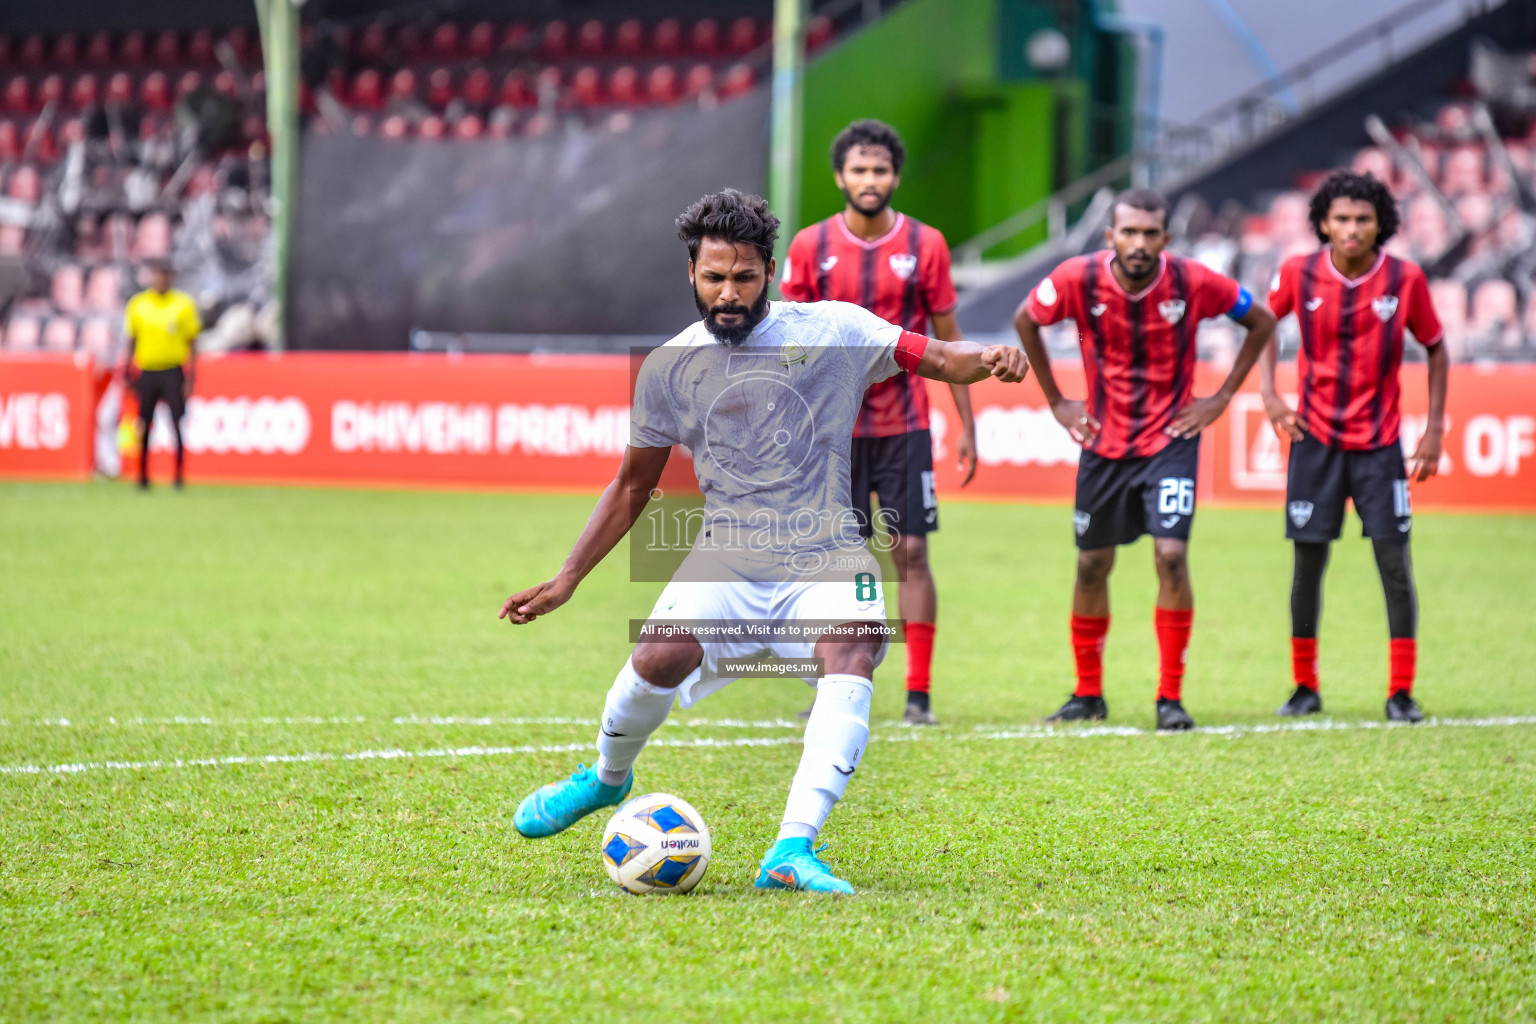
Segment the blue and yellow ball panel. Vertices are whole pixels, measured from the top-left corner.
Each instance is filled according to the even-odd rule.
[[[689,873],[696,863],[701,859],[699,855],[666,857],[639,877],[638,882],[653,885],[658,888],[669,888],[677,886]]]
[[[604,858],[616,868],[621,867],[645,848],[645,844],[636,841],[621,833],[615,833],[604,848]]]
[[[651,825],[664,834],[680,832],[697,833],[697,829],[684,814],[671,805],[662,804],[636,813],[635,817]]]

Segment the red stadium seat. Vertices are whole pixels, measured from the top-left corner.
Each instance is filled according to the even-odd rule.
[[[475,68],[465,78],[461,92],[465,102],[475,107],[482,108],[487,106],[491,103],[492,80],[489,72],[484,68]]]
[[[201,28],[193,32],[189,39],[187,49],[187,58],[190,62],[201,65],[210,65],[215,63],[215,57],[213,49],[213,35],[211,30],[207,28]]]
[[[36,104],[41,107],[51,103],[56,104],[60,103],[64,100],[65,88],[62,77],[56,74],[52,74],[45,77],[39,85],[36,98]]]
[[[124,35],[119,51],[119,59],[125,63],[136,66],[145,63],[147,51],[146,34],[141,30],[131,30]]]
[[[4,95],[4,105],[6,110],[12,113],[28,113],[31,109],[31,90],[29,80],[23,76],[16,76],[11,79],[6,87]]]
[[[433,140],[442,139],[446,134],[446,124],[440,116],[430,115],[422,120],[418,128],[418,133],[420,137]]]
[[[78,312],[84,305],[85,279],[84,272],[78,264],[67,263],[58,267],[53,274],[50,286],[50,300],[55,308],[62,312],[71,313]]]
[[[369,60],[377,60],[382,58],[388,46],[387,28],[381,23],[375,22],[368,25],[361,36],[357,48],[358,55]]]
[[[131,78],[126,73],[118,72],[109,79],[106,97],[107,101],[116,104],[125,104],[131,101],[133,94]]]
[[[601,56],[604,51],[606,31],[602,21],[595,19],[590,19],[582,24],[578,34],[577,45],[578,52],[584,56],[592,57]]]
[[[248,141],[263,141],[267,140],[266,121],[262,115],[252,113],[247,115],[242,122],[242,136]]]
[[[25,242],[25,229],[18,225],[6,223],[0,223],[0,254],[14,256],[23,254]]]
[[[53,47],[52,62],[56,67],[71,68],[79,62],[80,56],[80,41],[78,35],[72,32],[66,32],[58,37]]]
[[[812,18],[807,25],[806,42],[807,52],[816,52],[831,42],[835,34],[835,27],[831,19],[823,15],[819,15]]]
[[[154,71],[145,77],[140,85],[140,101],[149,109],[163,112],[171,110],[172,103],[169,84],[165,74],[160,71]]]
[[[66,148],[76,143],[84,143],[86,136],[86,128],[84,120],[79,117],[73,117],[65,121],[59,132],[59,139],[60,145]]]
[[[34,351],[40,346],[42,330],[40,322],[36,317],[24,315],[12,315],[7,323],[3,346],[9,351]],[[9,254],[20,253],[20,238],[11,236],[21,230],[13,225],[6,224],[0,227],[0,251]]]
[[[487,123],[487,131],[490,137],[500,139],[511,137],[515,132],[517,116],[514,108],[505,105],[497,107],[492,111]]]
[[[599,73],[595,67],[588,65],[578,69],[572,79],[572,90],[576,100],[580,104],[586,106],[595,106],[602,103],[601,79]]]
[[[133,252],[138,259],[154,259],[163,257],[170,252],[172,245],[172,232],[169,219],[165,214],[151,213],[143,217],[134,233]],[[189,183],[188,192],[193,192],[193,185]]]
[[[42,195],[41,178],[36,168],[30,165],[22,165],[12,175],[6,187],[6,195],[24,202],[35,203],[39,201]]]
[[[94,359],[98,364],[108,363],[113,355],[114,341],[111,321],[102,317],[91,317],[83,322],[80,328],[78,340],[78,350]]]
[[[357,74],[352,83],[350,94],[351,105],[364,110],[379,110],[383,104],[382,80],[379,72],[372,68],[367,68]]]
[[[565,22],[556,20],[549,23],[545,26],[540,38],[539,53],[544,57],[556,59],[562,58],[568,55],[571,48],[570,31],[569,27]]]
[[[395,35],[395,44],[406,58],[413,60],[419,57],[423,50],[422,27],[414,22],[409,22],[400,26]]]
[[[520,54],[527,50],[530,46],[532,41],[532,31],[527,24],[515,22],[507,26],[500,43],[500,49],[503,53]]]
[[[428,87],[427,92],[429,105],[438,109],[446,107],[454,98],[453,74],[446,68],[441,67],[432,71],[428,79]]]
[[[687,74],[684,85],[684,96],[689,97],[696,97],[713,87],[714,70],[708,63],[701,63],[693,66]]]
[[[99,68],[112,63],[112,39],[110,34],[106,32],[97,32],[92,34],[87,43],[84,55],[85,64]]]
[[[10,65],[13,55],[13,42],[11,37],[6,34],[0,34],[0,66],[6,65]]]
[[[665,56],[675,56],[681,52],[682,32],[680,22],[673,18],[667,18],[657,24],[653,33],[652,42],[652,51],[658,55]]]
[[[496,47],[496,32],[495,27],[491,22],[482,21],[475,24],[468,33],[466,51],[470,57],[479,58],[486,58],[493,55]]]
[[[563,83],[563,76],[561,68],[557,66],[546,66],[540,70],[536,78],[537,94],[541,100],[547,95],[557,96]]]
[[[416,98],[417,88],[417,80],[415,72],[408,68],[397,71],[391,78],[388,99],[391,103],[413,102]]]
[[[1484,186],[1484,154],[1479,146],[1460,146],[1449,153],[1444,162],[1444,171],[1441,183],[1442,190],[1450,197],[1483,190]]]
[[[752,67],[744,63],[738,63],[729,70],[719,91],[720,99],[727,99],[749,91],[756,86],[756,76]]]
[[[220,71],[215,77],[213,83],[214,90],[222,95],[237,99],[239,90],[236,78],[230,71]]]
[[[450,21],[437,26],[432,33],[431,42],[431,55],[438,59],[451,60],[457,58],[459,53],[460,35],[458,26]]]
[[[16,160],[20,154],[19,134],[13,121],[0,121],[0,162],[11,162]]]
[[[608,91],[612,102],[629,105],[637,105],[641,102],[638,73],[633,66],[625,65],[614,70],[609,80]]]
[[[263,70],[259,69],[252,72],[250,79],[251,89],[254,94],[260,96],[265,93],[265,78]]]
[[[690,35],[690,47],[693,53],[708,56],[715,55],[720,49],[720,27],[718,21],[712,18],[703,18],[694,25]]]
[[[484,134],[484,123],[478,115],[470,114],[458,119],[453,128],[453,135],[459,139],[478,139]]]
[[[34,68],[42,67],[46,62],[46,43],[42,35],[34,33],[26,37],[21,46],[18,56],[18,64],[23,67]]]
[[[373,119],[366,114],[359,113],[353,116],[350,123],[352,134],[356,136],[366,136],[372,134],[373,124]]]
[[[749,17],[742,17],[737,19],[731,24],[727,42],[727,46],[730,52],[738,55],[748,53],[758,45],[758,27],[756,21]]]
[[[646,90],[647,99],[652,103],[665,105],[675,102],[678,98],[678,84],[676,70],[669,65],[660,65],[653,69],[647,77]]]
[[[644,31],[641,22],[636,19],[627,19],[618,26],[615,36],[615,52],[623,56],[638,56],[642,51],[644,43]]]
[[[87,73],[76,79],[71,90],[71,105],[78,110],[92,106],[98,102],[99,96],[99,82],[95,74]]]
[[[57,161],[59,152],[55,137],[51,127],[35,119],[29,126],[25,134],[24,151],[31,150],[42,164],[51,164]]]
[[[51,317],[43,331],[41,348],[45,351],[68,353],[74,350],[77,337],[77,328],[73,318],[60,316]]]
[[[537,104],[537,96],[532,87],[525,71],[513,70],[505,76],[500,91],[500,103],[515,107],[528,107]]]
[[[547,134],[553,130],[555,126],[553,118],[544,114],[537,114],[528,121],[524,129],[524,134],[535,137]]]
[[[180,77],[177,84],[176,95],[178,99],[201,88],[203,83],[202,75],[198,72],[189,70]]]
[[[245,26],[236,26],[228,31],[224,37],[224,41],[239,62],[244,63],[256,56],[252,53],[251,34]]]
[[[163,67],[180,63],[180,41],[177,33],[173,30],[165,30],[156,37],[152,52],[153,61],[159,66]]]
[[[380,133],[383,137],[391,139],[398,139],[406,137],[409,132],[409,125],[405,118],[398,115],[392,115],[384,119],[380,126]]]

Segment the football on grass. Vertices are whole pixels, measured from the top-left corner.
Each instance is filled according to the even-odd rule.
[[[691,890],[704,875],[711,855],[711,841],[708,829],[699,813],[686,801],[668,794],[648,794],[630,800],[620,807],[606,826],[602,840],[602,857],[609,876],[626,891],[636,895],[651,893],[682,893]]]

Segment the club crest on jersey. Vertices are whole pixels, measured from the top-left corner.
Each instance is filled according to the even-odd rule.
[[[889,265],[893,273],[900,279],[904,281],[908,279],[916,269],[918,258],[913,254],[894,254],[889,257]]]
[[[1313,502],[1299,500],[1289,502],[1287,508],[1288,514],[1292,522],[1299,528],[1304,526],[1311,518],[1314,508]]]
[[[788,341],[781,348],[779,362],[781,366],[787,367],[799,363],[805,363],[808,359],[808,352],[796,342]]]
[[[1381,321],[1385,323],[1395,314],[1399,304],[1398,297],[1391,295],[1383,295],[1374,299],[1371,304],[1373,310]]]
[[[1089,527],[1091,519],[1090,513],[1079,510],[1075,510],[1073,516],[1074,528],[1077,536],[1082,537]]]
[[[1158,303],[1158,310],[1168,324],[1173,325],[1182,319],[1186,310],[1186,303],[1182,300],[1170,300]]]

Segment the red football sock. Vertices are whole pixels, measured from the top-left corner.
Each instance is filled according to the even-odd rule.
[[[1392,638],[1390,642],[1390,673],[1389,696],[1399,691],[1411,693],[1415,678],[1417,646],[1415,638]]]
[[[1317,644],[1317,637],[1297,637],[1293,636],[1291,640],[1293,679],[1296,685],[1318,691]]]
[[[1158,692],[1159,699],[1180,700],[1188,644],[1192,625],[1193,609],[1177,610],[1156,607],[1155,612],[1155,624],[1160,654],[1160,674]]]
[[[931,679],[931,666],[936,625],[932,623],[908,621],[905,626],[905,634],[907,645],[907,667],[906,686],[908,691],[927,693],[930,689]]]
[[[1109,617],[1082,616],[1074,613],[1071,617],[1071,638],[1076,662],[1077,684],[1075,692],[1076,696],[1102,696],[1102,655],[1110,621]]]

